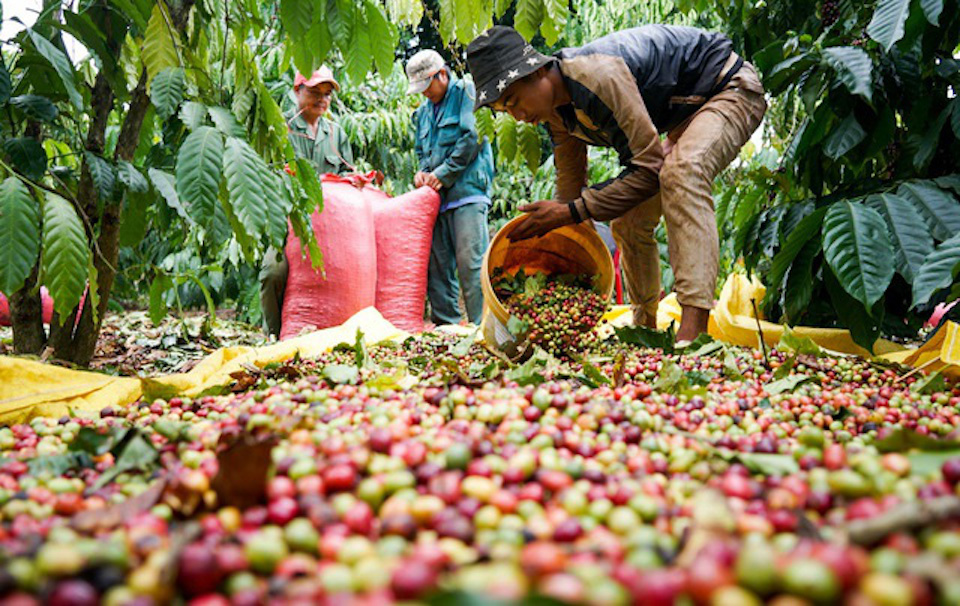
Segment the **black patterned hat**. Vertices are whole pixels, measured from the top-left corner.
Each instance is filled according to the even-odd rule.
[[[494,26],[481,34],[467,46],[467,63],[476,86],[475,110],[496,101],[513,82],[530,74],[553,60],[553,58],[539,53],[513,28],[504,26]]]

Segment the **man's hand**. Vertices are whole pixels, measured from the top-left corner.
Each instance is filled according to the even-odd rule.
[[[432,173],[425,172],[417,172],[414,178],[414,186],[420,188],[418,187],[426,186],[430,187],[436,191],[442,189],[443,185],[439,179]]]
[[[512,241],[518,241],[542,236],[556,228],[574,223],[573,219],[567,204],[551,200],[543,200],[519,207],[519,210],[528,214],[517,228],[507,236]]]

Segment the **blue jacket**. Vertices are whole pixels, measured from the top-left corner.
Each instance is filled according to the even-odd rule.
[[[459,79],[451,74],[447,92],[436,114],[432,102],[426,101],[415,112],[412,119],[416,132],[415,148],[421,172],[433,172],[444,186],[441,190],[441,211],[449,203],[469,197],[483,196],[488,204],[491,195],[494,170],[493,156],[490,144],[486,139],[479,141],[473,109],[475,90],[472,83]]]

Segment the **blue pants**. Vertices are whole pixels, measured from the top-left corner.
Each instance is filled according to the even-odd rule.
[[[463,289],[464,301],[469,321],[479,325],[481,319],[483,302],[481,286],[481,273],[482,259],[489,242],[487,219],[487,204],[481,202],[468,204],[439,214],[434,227],[428,274],[428,296],[432,310],[431,320],[436,324],[457,324],[461,318],[459,306],[459,290]],[[459,286],[457,280],[459,274]]]

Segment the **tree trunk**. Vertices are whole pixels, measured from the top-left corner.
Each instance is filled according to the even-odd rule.
[[[54,352],[54,358],[86,366],[92,357],[97,339],[96,333],[91,338],[85,338],[83,327],[74,323],[79,308],[75,308],[65,318],[55,317],[51,324],[51,333],[48,341]],[[114,106],[115,97],[103,73],[99,73],[95,82],[91,96],[92,110],[92,118],[85,145],[85,150],[101,155],[105,144],[105,133],[110,113]],[[76,197],[80,207],[81,216],[86,222],[87,237],[92,242],[98,239],[96,224],[98,219],[97,212],[99,193],[94,185],[86,158],[82,160],[81,174]],[[92,303],[88,297],[84,304],[83,315],[88,315]],[[100,260],[101,255],[96,246],[92,248],[95,262]],[[87,347],[81,347],[81,341],[85,344],[88,340],[93,342]],[[112,201],[106,200],[102,202],[105,209]],[[99,291],[104,299],[109,296],[109,292],[105,293]]]
[[[107,309],[115,277],[119,250],[120,202],[116,198],[103,201],[102,210],[98,218],[99,233],[89,233],[91,242],[96,241],[93,260],[97,275],[99,302],[95,321],[91,299],[87,298],[75,330],[70,319],[76,318],[76,309],[62,327],[51,335],[50,341],[54,348],[56,357],[83,366],[88,365],[94,354],[104,315]],[[114,159],[131,161],[138,146],[142,124],[151,101],[147,92],[147,73],[142,70],[137,86],[132,93],[128,108],[118,138]],[[101,73],[95,84],[92,99],[94,118],[88,133],[86,149],[102,154],[107,120],[115,98]],[[85,161],[78,190],[78,198],[88,217],[96,216],[97,195]],[[171,7],[171,19],[174,30],[183,32],[195,0],[184,0]],[[108,94],[110,107],[103,111]]]
[[[42,312],[42,304],[37,281],[39,266],[35,265],[22,288],[13,293],[9,301],[10,305],[11,323],[14,328],[13,335],[13,342],[14,352],[18,354],[40,354],[46,343],[46,336],[43,325]]]
[[[79,322],[69,341],[63,341],[57,351],[57,357],[81,365],[87,365],[93,356],[115,278],[119,251],[120,203],[112,199],[104,205],[97,242],[99,253],[95,253],[94,264],[97,271],[99,300],[95,322],[93,315],[92,301],[88,300],[82,311]],[[138,145],[141,127],[150,103],[146,88],[146,72],[142,71],[137,87],[132,94],[128,111],[119,134],[114,160],[131,161]]]

